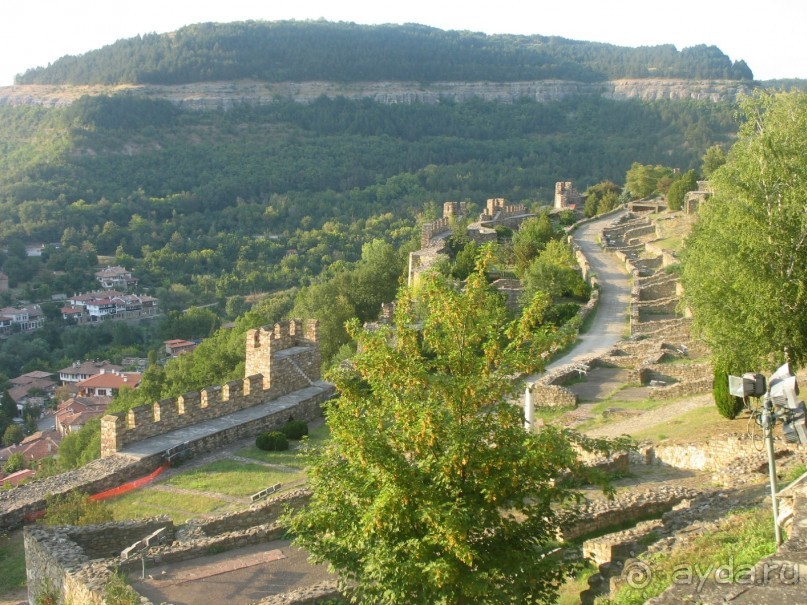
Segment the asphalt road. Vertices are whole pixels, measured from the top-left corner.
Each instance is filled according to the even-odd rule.
[[[579,336],[575,345],[564,354],[547,365],[546,371],[606,352],[626,335],[631,288],[630,279],[624,265],[612,254],[604,251],[597,241],[604,227],[620,217],[626,210],[580,226],[573,234],[573,238],[588,260],[592,271],[598,277],[600,293],[598,304],[587,331]],[[542,374],[533,374],[525,379],[527,383],[532,383],[539,379]]]

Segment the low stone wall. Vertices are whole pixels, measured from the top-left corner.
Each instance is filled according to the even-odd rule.
[[[146,560],[148,565],[156,565],[181,562],[206,556],[212,553],[222,552],[282,539],[286,534],[286,528],[275,522],[269,522],[240,530],[225,532],[221,534],[210,536],[201,536],[192,540],[187,540],[169,545],[161,546],[149,549]]]
[[[672,382],[670,381],[687,382],[698,382],[707,380],[711,383],[713,376],[713,368],[711,363],[707,362],[703,363],[667,364],[657,364],[647,365],[639,369],[639,382],[646,385],[652,381]]]
[[[173,524],[167,516],[150,519],[81,527],[61,527],[27,526],[24,531],[24,541],[29,602],[33,603],[50,591],[60,596],[60,602],[93,605],[104,605],[104,586],[119,562],[120,551],[162,527],[168,528],[166,539],[173,539]]]
[[[571,522],[564,524],[561,532],[563,540],[574,540],[588,534],[592,534],[608,528],[654,516],[659,516],[683,500],[696,496],[699,492],[693,489],[676,486],[663,485],[654,490],[615,498],[612,500],[591,502],[579,508],[576,512]]]
[[[760,450],[760,442],[747,434],[726,434],[712,439],[705,443],[699,443],[664,445],[645,445],[640,447],[634,459],[649,464],[663,465],[683,469],[736,474],[740,466],[737,462],[742,459],[754,459],[754,466],[758,466],[757,462],[766,463],[766,453]],[[775,439],[775,449],[777,456],[794,455],[807,458],[807,449],[803,446],[788,444],[779,439]]]
[[[591,559],[598,566],[617,560],[622,560],[634,556],[641,548],[641,543],[649,534],[663,529],[663,523],[659,520],[639,522],[635,527],[584,541],[582,548],[584,557]]]
[[[570,390],[564,387],[556,385],[546,385],[537,383],[532,387],[533,404],[537,407],[576,407],[578,402],[577,395]]]
[[[641,278],[637,280],[640,294],[640,302],[671,298],[679,296],[678,289],[678,281],[675,275],[662,274],[660,277],[646,278]]]
[[[80,490],[90,494],[101,492],[146,475],[155,470],[162,462],[162,458],[158,456],[138,460],[119,455],[93,461],[77,469],[18,486],[8,491],[0,491],[0,528],[14,528],[22,525],[28,516],[44,510],[47,496],[64,494],[76,490]]]
[[[311,491],[305,488],[299,488],[252,505],[245,510],[206,518],[189,520],[182,529],[191,533],[200,532],[207,536],[242,530],[265,523],[276,521],[286,508],[296,509],[306,505],[310,499]]]
[[[278,595],[267,597],[250,605],[312,605],[327,602],[348,602],[338,589],[336,582],[323,582],[308,587]]]
[[[648,399],[657,400],[674,399],[694,395],[706,393],[711,391],[713,384],[713,378],[709,378],[696,381],[682,382],[663,387],[648,387]]]

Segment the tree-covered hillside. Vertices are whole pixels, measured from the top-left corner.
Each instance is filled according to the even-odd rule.
[[[753,74],[744,61],[733,62],[718,47],[701,45],[679,51],[672,45],[632,48],[545,36],[489,35],[464,31],[446,31],[416,24],[367,26],[350,23],[312,22],[248,22],[221,24],[207,23],[188,26],[169,34],[151,34],[123,40],[80,56],[65,56],[47,67],[30,70],[17,78],[17,84],[179,84],[218,80],[253,79],[275,82],[324,80],[346,82],[371,81],[509,81],[554,79],[590,82],[624,78],[669,78],[753,80]]]

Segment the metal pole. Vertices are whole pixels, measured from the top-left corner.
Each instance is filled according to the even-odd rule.
[[[525,429],[528,431],[532,431],[534,422],[534,405],[531,390],[531,386],[527,385],[525,389],[525,404],[524,408],[525,420]]]
[[[769,394],[767,394],[764,401],[764,408],[762,416],[762,423],[765,434],[765,439],[768,459],[770,484],[775,537],[777,547],[781,546],[782,542],[781,531],[778,521],[777,480],[775,465],[774,447],[773,440],[773,429],[775,421],[775,417],[773,413],[772,404]]]

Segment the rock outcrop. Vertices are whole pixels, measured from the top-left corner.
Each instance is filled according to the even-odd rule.
[[[204,82],[182,85],[23,85],[0,87],[0,106],[38,105],[52,107],[68,105],[82,96],[126,94],[166,99],[185,109],[227,109],[240,104],[261,105],[270,104],[283,97],[302,103],[310,103],[320,97],[358,99],[369,98],[384,104],[436,103],[442,100],[466,101],[474,98],[509,103],[526,98],[542,102],[557,101],[576,95],[600,96],[614,100],[643,99],[731,101],[754,90],[753,83],[727,80],[644,79],[626,79],[592,83],[555,80],[504,82],[441,82],[427,83],[394,81],[345,83],[320,81],[271,83],[247,80],[216,82]]]

